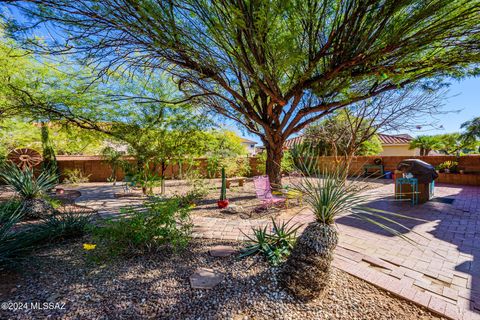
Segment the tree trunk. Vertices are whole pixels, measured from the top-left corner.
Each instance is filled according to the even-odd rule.
[[[266,167],[266,173],[269,178],[272,188],[277,188],[281,187],[281,163],[283,155],[283,141],[280,143],[275,144],[267,143],[265,145],[267,154]]]
[[[296,297],[305,300],[309,300],[319,298],[330,282],[331,264],[333,260],[334,250],[338,242],[338,236],[337,231],[334,226],[316,222],[309,224],[297,241],[290,255],[284,264],[279,274],[280,283]]]

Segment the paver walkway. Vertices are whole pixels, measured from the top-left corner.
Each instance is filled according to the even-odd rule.
[[[369,206],[425,220],[402,219],[398,221],[407,226],[411,230],[404,230],[392,225],[396,230],[418,243],[412,244],[373,225],[348,216],[341,217],[337,221],[341,241],[336,251],[335,265],[343,270],[408,299],[424,305],[433,310],[454,319],[480,319],[480,187],[453,186],[441,185],[436,187],[436,196],[455,199],[452,204],[431,201],[425,204],[413,207],[408,203],[395,201],[392,196],[393,185],[386,185],[368,192],[372,199]],[[230,220],[197,216],[194,220],[194,237],[240,240],[245,240],[245,233],[250,234],[252,227],[269,224],[269,220]],[[110,185],[109,193],[106,188],[102,198],[81,188],[84,195],[78,202],[95,208],[104,214],[114,214],[119,207],[132,203],[132,199],[117,199],[112,203],[112,190]],[[305,209],[292,219],[292,223],[300,223],[305,225],[314,220],[313,214]],[[103,191],[101,184],[98,188]]]

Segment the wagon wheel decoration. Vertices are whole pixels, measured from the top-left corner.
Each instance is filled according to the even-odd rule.
[[[41,163],[42,157],[38,152],[32,149],[24,148],[20,149],[16,149],[10,152],[8,156],[8,160],[16,164],[19,168],[23,170],[27,168],[32,168]]]

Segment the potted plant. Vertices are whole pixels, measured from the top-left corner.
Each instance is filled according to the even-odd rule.
[[[229,203],[228,199],[226,197],[226,179],[225,168],[222,168],[222,178],[221,193],[220,198],[217,203],[218,207],[218,208],[222,209],[227,207]]]
[[[445,161],[439,165],[440,173],[443,169],[443,172],[447,173],[454,172],[457,170],[458,162],[454,161]]]

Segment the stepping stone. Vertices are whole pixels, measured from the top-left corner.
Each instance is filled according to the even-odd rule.
[[[198,268],[190,277],[190,284],[193,289],[211,289],[221,282],[222,282],[224,277],[222,273],[213,270],[208,268]]]
[[[234,248],[230,246],[217,245],[219,246],[212,247],[209,251],[210,255],[214,257],[226,257],[231,255],[236,252]]]

